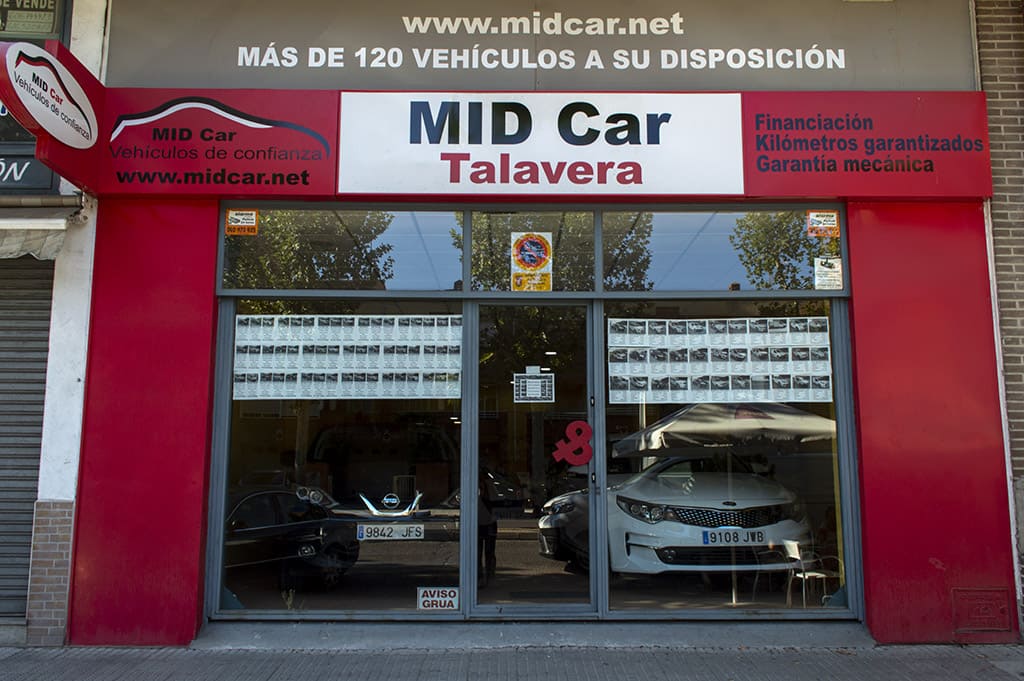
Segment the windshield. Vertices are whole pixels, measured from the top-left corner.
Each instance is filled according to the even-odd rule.
[[[689,478],[695,473],[713,473],[752,474],[752,469],[742,460],[732,453],[713,453],[713,454],[676,457],[666,460],[657,461],[628,479],[624,484],[632,483],[642,479],[655,480],[668,483],[673,479],[682,477]]]

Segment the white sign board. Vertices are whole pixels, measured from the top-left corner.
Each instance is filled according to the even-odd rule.
[[[461,393],[461,353],[462,317],[458,315],[240,315],[236,318],[233,398],[237,400],[277,399],[433,399],[457,398]]]
[[[555,386],[554,375],[550,373],[528,373],[522,374],[518,373],[514,375],[514,403],[553,403],[555,399]]]
[[[28,43],[16,43],[7,50],[6,61],[8,76],[19,99],[33,119],[48,133],[64,144],[77,149],[88,149],[96,143],[98,136],[97,118],[92,106],[82,87],[66,68],[50,53],[35,45]]]
[[[816,290],[842,290],[843,286],[843,271],[842,260],[838,257],[816,257],[814,265],[814,286]]]
[[[437,587],[419,587],[417,590],[417,610],[459,610],[460,590],[456,587],[441,588]]]
[[[471,195],[743,195],[743,180],[740,95],[736,93],[684,94],[649,93],[622,95],[605,93],[404,93],[344,92],[341,104],[339,194]]]
[[[647,319],[613,318],[608,320],[608,368],[609,402],[613,404],[783,402],[829,402],[833,401],[830,333],[828,317],[682,319]]]

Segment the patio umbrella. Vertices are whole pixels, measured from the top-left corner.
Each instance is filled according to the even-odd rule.
[[[613,445],[613,457],[640,456],[655,455],[651,450],[668,450],[687,447],[725,444],[757,439],[796,442],[829,439],[835,437],[835,421],[782,403],[702,403],[688,406],[661,419],[639,431],[623,438]]]

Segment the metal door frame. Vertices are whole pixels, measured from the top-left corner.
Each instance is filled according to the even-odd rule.
[[[461,519],[461,563],[463,567],[460,588],[465,616],[474,619],[597,619],[600,615],[601,588],[598,582],[602,574],[607,582],[607,556],[600,567],[595,559],[597,539],[603,536],[596,524],[603,515],[602,503],[604,495],[600,494],[603,472],[604,425],[598,418],[596,405],[600,403],[595,392],[600,383],[595,380],[595,341],[593,331],[597,324],[596,301],[573,300],[541,298],[515,300],[467,301],[464,308],[464,367],[479,367],[480,312],[483,307],[581,308],[585,311],[587,331],[585,341],[587,385],[587,419],[593,429],[592,444],[594,454],[589,464],[589,492],[594,503],[589,504],[589,542],[590,546],[589,577],[589,604],[558,603],[558,613],[552,613],[549,604],[480,604],[477,599],[478,569],[477,504],[463,504]],[[461,490],[476,489],[479,471],[479,370],[465,372],[463,391],[462,469]]]

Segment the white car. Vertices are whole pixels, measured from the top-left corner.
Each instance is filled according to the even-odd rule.
[[[708,451],[661,458],[629,479],[608,489],[608,522],[610,566],[613,572],[651,574],[667,572],[724,572],[736,570],[784,570],[791,567],[783,548],[787,540],[809,545],[811,532],[804,508],[794,493],[770,478],[757,474],[735,454]],[[577,491],[548,501],[540,522],[542,554],[553,559],[573,560],[586,565],[585,544],[587,521],[587,495]]]

